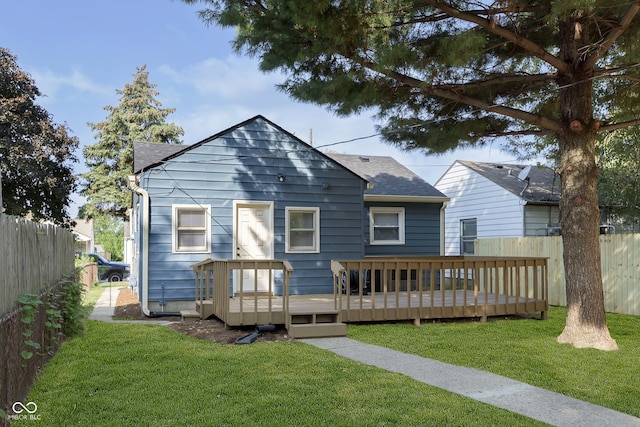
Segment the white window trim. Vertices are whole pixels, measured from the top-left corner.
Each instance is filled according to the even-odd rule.
[[[172,253],[211,253],[211,205],[187,204],[172,204],[172,221],[171,225],[172,229]],[[205,246],[189,249],[178,249],[178,212],[181,210],[205,210]]]
[[[320,207],[285,207],[285,253],[320,253]],[[290,236],[290,212],[310,212],[314,213],[314,247],[294,248],[291,247]]]
[[[369,220],[370,242],[371,245],[401,245],[405,244],[405,209],[402,207],[369,207]],[[374,217],[375,213],[394,213],[398,215],[399,236],[399,240],[376,240],[374,230],[375,230]]]
[[[474,242],[477,238],[477,218],[465,218],[460,220],[460,247],[459,249],[460,255],[474,255],[476,251],[468,252],[464,252],[464,242]],[[463,232],[465,222],[471,222],[475,222],[476,230],[476,234],[469,236],[465,236]]]

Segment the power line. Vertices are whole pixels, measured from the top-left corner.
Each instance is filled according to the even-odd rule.
[[[216,160],[182,161],[178,160],[178,162],[201,164],[212,164],[219,163],[224,161],[224,157],[242,160],[248,158],[273,159],[280,159],[283,153],[287,154],[297,152],[314,151],[323,148],[331,147],[378,137],[393,133],[400,132],[424,126],[430,123],[452,119],[460,119],[459,115],[452,114],[430,119],[421,120],[419,123],[401,128],[333,142],[318,145],[314,147],[310,145],[302,149],[279,150],[262,147],[259,149],[267,152],[272,151],[274,155],[259,156],[253,155],[246,155],[240,156],[232,154],[226,155],[222,153],[215,154],[220,158]],[[565,85],[554,87],[556,88],[542,88],[541,92],[545,92],[548,95],[553,92],[559,92],[560,90],[608,76],[616,76],[621,70],[612,70],[608,72]],[[493,107],[506,106],[499,104],[494,104],[486,109],[480,108],[472,108],[465,113],[471,115],[479,112],[489,114],[501,114],[490,111]],[[257,141],[275,143],[291,143],[289,139],[275,140],[268,138],[252,138],[253,141]],[[536,100],[539,96],[532,95],[518,99],[518,102],[524,102]],[[247,138],[239,138],[228,135],[221,137],[227,140],[247,141]],[[260,130],[259,133],[266,133],[279,134],[281,131],[273,130]],[[640,63],[630,65],[624,68],[628,69],[640,67]],[[413,165],[416,166],[438,166],[436,165]],[[309,160],[307,159],[297,158],[292,160]],[[176,162],[174,158],[172,161]]]

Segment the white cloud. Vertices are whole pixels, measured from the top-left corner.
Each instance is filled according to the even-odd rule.
[[[271,92],[276,84],[282,81],[282,77],[275,74],[265,74],[259,71],[257,62],[248,58],[229,55],[223,59],[217,58],[210,58],[182,69],[176,69],[168,65],[161,66],[160,71],[170,77],[177,83],[191,87],[196,90],[199,96],[213,97],[217,100],[237,101],[251,99],[255,102],[255,96]]]
[[[31,72],[36,84],[40,91],[44,96],[42,100],[43,104],[51,103],[55,102],[59,93],[64,93],[67,98],[69,95],[66,91],[70,88],[75,92],[104,95],[111,95],[115,92],[113,88],[109,88],[96,82],[88,76],[78,70],[74,70],[69,74],[57,74],[49,70],[37,70]]]

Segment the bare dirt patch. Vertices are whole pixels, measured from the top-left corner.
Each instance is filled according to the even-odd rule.
[[[113,320],[135,320],[146,321],[165,320],[171,322],[168,326],[176,331],[190,336],[223,344],[234,344],[237,339],[249,335],[256,331],[255,327],[239,329],[227,328],[222,321],[215,318],[188,322],[181,322],[181,318],[173,316],[157,317],[151,318],[143,315],[137,294],[132,294],[129,288],[120,288],[115,307]],[[285,329],[281,327],[272,332],[262,332],[256,341],[287,341],[288,337]]]

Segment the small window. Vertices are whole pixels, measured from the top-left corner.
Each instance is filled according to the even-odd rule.
[[[474,255],[474,241],[477,237],[477,219],[464,219],[460,221],[460,253],[465,254]]]
[[[320,222],[319,220],[320,212],[319,208],[308,208],[288,207],[285,209],[286,215],[286,253],[320,253]]]
[[[210,253],[210,207],[204,207],[196,205],[173,205],[173,217],[172,221],[173,227],[173,252],[178,253]]]
[[[405,244],[405,213],[404,208],[392,208],[372,207],[370,210],[370,242],[373,245],[400,244]]]

